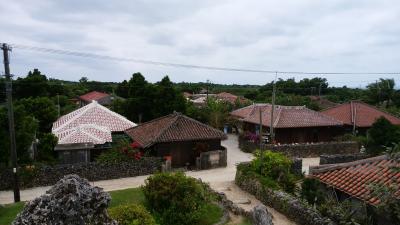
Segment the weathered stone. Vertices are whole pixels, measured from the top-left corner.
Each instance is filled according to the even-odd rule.
[[[266,206],[264,205],[256,205],[258,206],[254,207],[252,215],[253,219],[253,225],[273,225],[271,212],[268,211]]]
[[[98,187],[91,186],[87,180],[75,175],[68,175],[57,182],[54,186],[43,195],[33,200],[26,204],[23,210],[17,217],[12,224],[15,225],[33,225],[37,224],[60,225],[82,225],[86,224],[97,225],[103,224],[108,225],[116,225],[117,223],[109,217],[106,210],[110,202],[111,198],[109,194]]]

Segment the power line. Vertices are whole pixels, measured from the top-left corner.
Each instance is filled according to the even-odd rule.
[[[151,60],[130,58],[109,56],[91,53],[57,49],[38,47],[25,45],[15,44],[9,44],[14,48],[20,49],[47,53],[73,56],[90,58],[97,59],[118,61],[125,62],[131,62],[161,66],[176,67],[180,68],[195,69],[200,69],[220,71],[240,72],[278,74],[293,74],[316,75],[399,75],[400,72],[314,72],[292,71],[269,70],[240,68],[222,67],[213,66],[190,64],[173,63],[167,62],[163,62]]]

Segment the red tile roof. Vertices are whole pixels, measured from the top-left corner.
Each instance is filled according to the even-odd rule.
[[[150,146],[156,143],[171,142],[182,141],[203,140],[214,139],[223,139],[227,136],[222,132],[216,129],[179,113],[174,113],[169,115],[162,117],[156,119],[139,125],[139,126],[126,130],[126,134],[130,136],[133,140],[138,142],[141,146],[145,148]]]
[[[333,118],[307,108],[304,106],[282,106],[279,105],[275,106],[273,128],[287,128],[310,127],[333,126],[339,126],[343,125],[343,123]],[[271,122],[271,115],[272,105],[268,104],[254,104],[231,112],[231,115],[239,118],[243,121],[255,124],[259,124],[260,120],[260,114],[259,116],[260,109],[262,114],[262,122],[263,126],[269,127]]]
[[[321,111],[322,114],[328,115],[337,119],[348,125],[353,125],[354,120],[357,127],[371,127],[374,122],[380,117],[384,117],[392,123],[396,125],[400,125],[400,119],[386,112],[380,110],[372,106],[367,104],[360,101],[353,101],[346,103]]]
[[[216,98],[230,103],[233,104],[235,104],[237,100],[238,98],[240,102],[243,103],[249,100],[245,99],[247,98],[240,97],[227,92],[222,92],[220,93],[215,95]]]
[[[94,101],[87,105],[61,117],[57,121],[53,123],[52,131],[59,139],[60,144],[92,142],[97,144],[101,144],[107,142],[111,142],[111,132],[121,132],[129,128],[136,126],[137,125],[124,117],[110,110]]]
[[[334,164],[330,164],[310,168],[310,176],[319,180],[327,185],[346,193],[352,196],[367,202],[373,205],[379,204],[379,200],[371,188],[370,184],[378,184],[387,186],[392,185],[400,185],[400,173],[398,170],[394,170],[393,167],[400,167],[400,162],[389,158],[385,155],[372,158],[365,159],[348,163]],[[400,190],[395,193],[396,197],[400,198]]]
[[[79,99],[88,103],[90,103],[94,100],[97,101],[103,98],[110,96],[109,94],[101,92],[96,91],[92,91],[92,92],[87,93],[83,95],[79,96]]]

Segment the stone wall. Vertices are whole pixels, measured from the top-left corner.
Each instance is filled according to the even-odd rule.
[[[364,153],[357,153],[355,154],[344,154],[326,155],[321,155],[320,158],[320,165],[327,164],[332,164],[341,163],[350,162],[367,158],[371,157],[373,157],[369,155]]]
[[[329,142],[309,143],[289,144],[277,145],[267,144],[261,145],[258,143],[245,140],[241,137],[239,137],[239,147],[242,151],[247,152],[253,152],[257,149],[263,148],[261,150],[270,150],[283,153],[290,157],[298,157],[302,158],[313,157],[319,157],[320,155],[327,154],[329,155],[334,154],[350,154],[359,153],[359,147],[357,142]]]
[[[223,149],[214,151],[202,152],[199,157],[196,158],[197,169],[209,169],[221,167],[226,167],[227,165],[227,149],[223,147]]]
[[[93,181],[131,177],[150,174],[154,173],[160,170],[162,162],[160,158],[152,157],[145,157],[140,160],[131,162],[123,162],[115,164],[101,164],[93,162],[91,163],[74,164],[66,165],[42,166],[36,166],[24,167],[20,169],[20,183],[22,188],[28,188],[33,187],[54,185],[55,183],[66,175],[71,174],[76,174],[83,178]],[[0,190],[6,190],[11,189],[12,179],[12,173],[11,169],[8,169],[0,172]]]
[[[297,175],[301,175],[303,171],[302,170],[302,158],[293,158],[292,161],[293,162],[291,170],[292,172],[293,173]]]
[[[296,223],[304,225],[335,225],[335,223],[328,218],[321,216],[318,211],[314,210],[310,205],[303,201],[285,192],[277,190],[274,190],[264,187],[256,178],[245,175],[238,166],[238,169],[236,173],[235,182],[240,188],[252,194],[264,204],[269,206],[275,209],[285,215]],[[242,164],[240,165],[244,166],[247,164]]]

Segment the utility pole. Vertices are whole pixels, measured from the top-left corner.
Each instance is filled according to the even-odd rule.
[[[276,92],[276,87],[277,71],[276,73],[275,80],[273,81],[273,85],[272,102],[271,114],[270,129],[270,135],[271,143],[274,143],[275,139],[274,128],[273,129],[274,119],[275,104]]]
[[[6,94],[7,98],[8,118],[9,122],[10,144],[10,152],[13,170],[14,181],[13,185],[14,195],[14,202],[20,202],[20,194],[18,176],[17,170],[18,170],[17,156],[16,147],[15,135],[14,124],[14,117],[12,101],[12,84],[10,71],[9,64],[9,56],[8,52],[12,49],[5,43],[3,43],[1,48],[3,51],[4,64],[6,81]]]
[[[318,91],[319,99],[321,97],[321,93],[322,83],[320,83],[319,85],[319,89]]]
[[[262,150],[262,139],[263,141],[262,136],[262,110],[260,105],[259,110],[259,127],[260,125],[259,130],[259,135],[260,147],[261,152]]]

